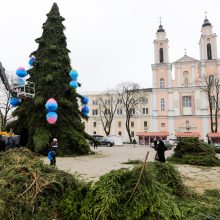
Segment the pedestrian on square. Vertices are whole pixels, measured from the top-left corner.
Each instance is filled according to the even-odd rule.
[[[166,160],[165,159],[165,152],[167,149],[163,141],[162,140],[161,138],[159,141],[159,143],[157,147],[158,161],[162,162],[163,164]]]
[[[137,144],[135,137],[133,140],[134,147],[135,149],[136,142]]]

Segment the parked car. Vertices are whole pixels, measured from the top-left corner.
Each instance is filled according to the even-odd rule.
[[[220,153],[220,143],[215,143],[214,145],[216,153]]]
[[[169,140],[163,140],[163,141],[165,145],[168,150],[172,149],[173,145],[171,144]],[[155,148],[153,141],[150,145],[150,147]],[[159,140],[158,143],[159,145]]]
[[[106,145],[110,147],[112,147],[114,145],[114,141],[100,135],[94,135],[92,136],[102,144],[100,145]]]
[[[171,150],[173,146],[170,142],[169,140],[165,140],[163,141],[165,145],[168,150]]]

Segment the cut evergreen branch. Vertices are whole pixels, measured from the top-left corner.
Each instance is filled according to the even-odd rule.
[[[82,191],[88,188],[86,184],[81,181],[77,180],[74,176],[63,171],[58,170],[52,166],[48,165],[44,165],[42,161],[33,153],[27,149],[22,148],[20,149],[14,149],[0,154],[0,219],[9,220],[13,219],[18,220],[23,220],[34,219],[43,220],[62,219],[60,208],[62,199],[67,197],[67,195],[76,191],[78,196],[77,196],[71,200],[78,205],[83,199],[83,195]],[[74,213],[77,215],[77,208]]]
[[[185,138],[181,140],[180,141],[177,146],[174,150],[174,154],[169,158],[168,159],[169,161],[182,164],[186,164],[202,166],[220,166],[220,159],[216,158],[216,153],[214,147],[210,145],[200,141],[198,139],[194,138]]]

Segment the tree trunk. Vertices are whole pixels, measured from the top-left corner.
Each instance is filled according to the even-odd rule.
[[[213,114],[212,109],[211,96],[212,95],[208,94],[209,104],[210,114],[210,118],[211,132],[214,133],[213,122]]]
[[[127,116],[126,121],[126,127],[127,133],[129,137],[129,141],[132,142],[132,138],[130,132],[130,117],[128,118]]]

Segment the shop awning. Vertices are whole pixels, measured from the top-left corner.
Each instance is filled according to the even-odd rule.
[[[165,137],[169,136],[169,133],[167,132],[137,132],[136,136],[137,135],[138,136],[153,137]]]
[[[208,133],[207,136],[213,138],[220,138],[220,132],[216,132],[218,133]]]
[[[199,138],[200,137],[200,133],[198,132],[178,132],[174,135],[176,135],[176,137],[192,137]]]

